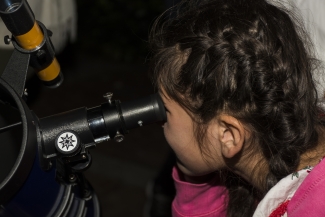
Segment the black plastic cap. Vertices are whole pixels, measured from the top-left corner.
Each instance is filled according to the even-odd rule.
[[[42,81],[45,86],[49,88],[56,88],[58,87],[63,83],[64,79],[63,73],[60,71],[59,75],[54,79],[50,81]]]

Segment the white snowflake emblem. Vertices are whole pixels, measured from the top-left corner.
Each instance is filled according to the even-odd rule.
[[[75,134],[74,134],[70,132],[65,132],[60,135],[59,136],[57,140],[57,146],[61,151],[65,152],[69,152],[77,147],[78,139]]]

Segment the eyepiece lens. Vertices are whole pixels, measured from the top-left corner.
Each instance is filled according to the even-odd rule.
[[[22,0],[7,0],[3,1],[0,1],[0,12],[10,13],[15,11],[19,8],[22,3]]]

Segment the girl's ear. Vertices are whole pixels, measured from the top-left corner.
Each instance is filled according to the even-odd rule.
[[[228,115],[220,115],[218,119],[219,121],[219,136],[218,134],[219,141],[221,145],[221,151],[224,157],[228,158],[232,158],[233,157],[242,150],[245,139],[246,134],[245,133],[245,129],[241,122],[237,119],[232,116]]]

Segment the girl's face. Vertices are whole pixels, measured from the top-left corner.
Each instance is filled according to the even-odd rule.
[[[218,144],[207,142],[208,144],[198,144],[194,132],[194,123],[191,117],[187,111],[176,102],[168,97],[166,94],[160,94],[165,105],[167,114],[167,120],[163,126],[165,136],[167,141],[176,154],[178,161],[177,163],[180,170],[187,175],[193,176],[204,175],[215,171],[220,168],[222,159],[218,145]],[[216,141],[216,139],[213,139],[214,136],[211,132],[210,125],[207,130],[207,141]],[[203,147],[209,154],[209,156],[203,156],[199,146],[203,145]]]

